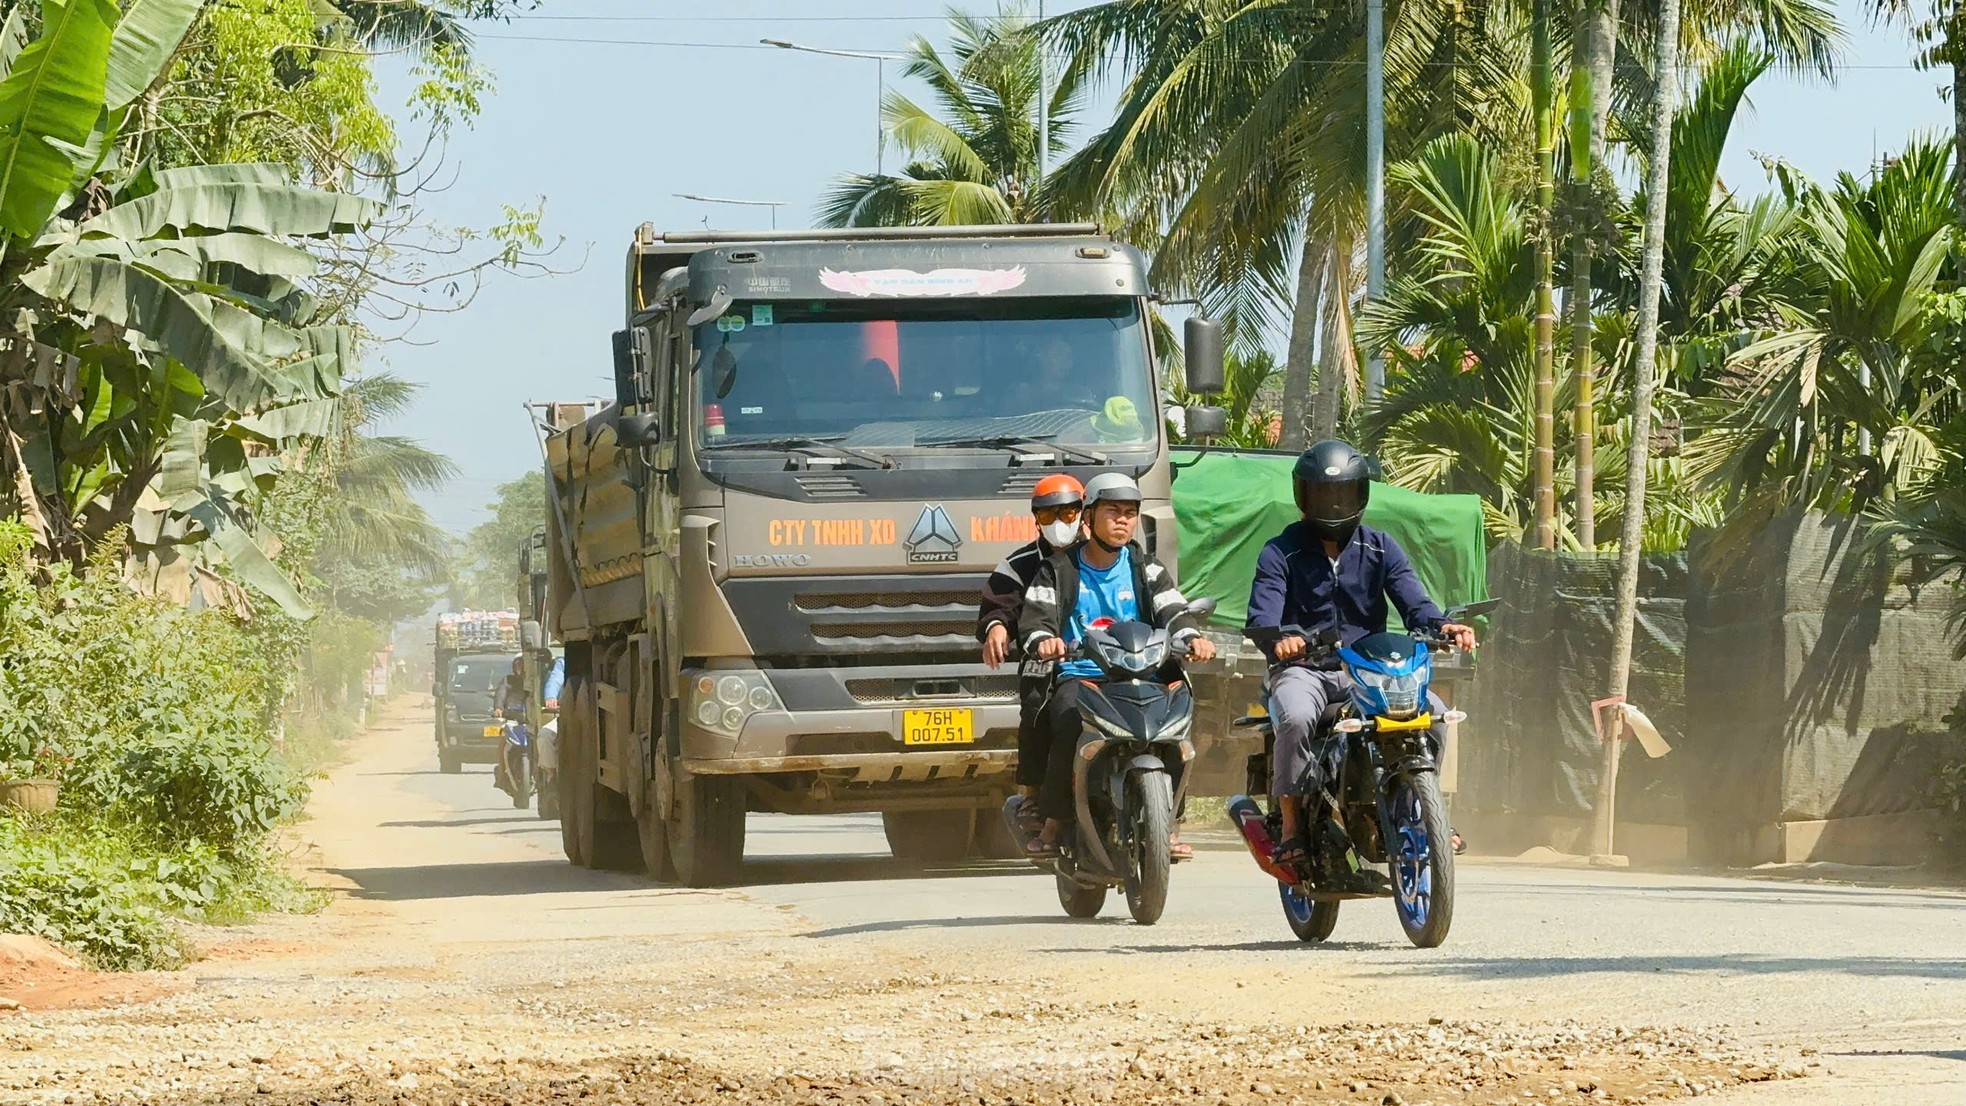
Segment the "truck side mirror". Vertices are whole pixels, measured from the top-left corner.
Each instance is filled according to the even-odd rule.
[[[653,412],[639,412],[641,413],[617,415],[614,424],[616,441],[622,448],[640,448],[657,444],[660,437],[658,416]]]
[[[1228,413],[1223,407],[1212,405],[1190,407],[1186,409],[1184,430],[1187,438],[1201,440],[1218,437],[1226,433],[1228,426]]]
[[[648,333],[645,327],[631,327],[613,334],[615,399],[618,407],[625,409],[640,406],[642,401],[640,381],[643,376]]]
[[[1195,395],[1212,398],[1222,395],[1226,387],[1225,342],[1225,327],[1220,321],[1192,315],[1184,323],[1184,349],[1186,389]]]

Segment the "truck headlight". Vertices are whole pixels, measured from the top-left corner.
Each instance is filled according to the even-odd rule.
[[[692,673],[687,683],[689,701],[685,707],[687,715],[703,728],[730,735],[739,734],[746,720],[753,714],[782,708],[776,693],[763,673],[756,670],[737,670],[711,673]]]

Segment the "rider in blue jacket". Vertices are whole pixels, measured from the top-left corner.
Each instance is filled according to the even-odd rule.
[[[1465,649],[1475,645],[1472,628],[1448,622],[1427,594],[1404,550],[1391,536],[1361,523],[1369,492],[1371,464],[1344,441],[1320,441],[1300,456],[1293,472],[1295,498],[1302,517],[1269,542],[1260,554],[1248,607],[1247,626],[1271,628],[1293,624],[1313,632],[1336,627],[1344,644],[1386,630],[1390,603],[1408,629],[1440,632]],[[1314,668],[1305,658],[1306,639],[1293,635],[1277,640],[1270,659],[1279,666],[1272,679],[1271,704],[1275,718],[1272,793],[1279,801],[1282,824],[1276,861],[1293,865],[1307,859],[1303,797],[1315,794],[1334,779],[1339,743],[1317,729],[1328,705],[1349,693],[1349,678],[1334,659]],[[1435,746],[1444,739],[1442,723],[1435,722]],[[1432,705],[1437,720],[1443,712],[1436,698]]]

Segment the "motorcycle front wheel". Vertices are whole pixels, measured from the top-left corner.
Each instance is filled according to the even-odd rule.
[[[1312,901],[1300,888],[1279,882],[1280,900],[1288,923],[1293,933],[1302,942],[1320,942],[1329,938],[1335,927],[1341,903],[1337,901]]]
[[[1392,787],[1386,799],[1391,805],[1388,820],[1391,836],[1388,850],[1394,888],[1394,902],[1403,929],[1414,947],[1433,948],[1445,942],[1453,917],[1454,858],[1445,804],[1433,772],[1417,772],[1403,776]]]
[[[1125,881],[1125,891],[1130,914],[1139,925],[1153,925],[1161,918],[1166,903],[1171,869],[1170,845],[1173,811],[1171,780],[1164,771],[1137,771],[1129,777],[1126,785],[1133,818],[1132,851]]]

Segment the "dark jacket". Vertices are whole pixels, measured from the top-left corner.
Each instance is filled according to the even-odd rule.
[[[1043,560],[1053,554],[1054,548],[1041,537],[1009,554],[993,571],[985,583],[978,618],[976,636],[978,641],[985,640],[992,625],[1002,623],[1014,641],[1025,594]]]
[[[1034,645],[1049,637],[1063,637],[1065,624],[1076,605],[1079,585],[1078,546],[1053,553],[1041,563],[1026,593],[1017,626],[1017,638],[1028,656],[1034,653]],[[1136,544],[1131,546],[1136,596],[1145,597],[1140,603],[1143,619],[1156,627],[1169,629],[1176,641],[1201,632],[1194,619],[1183,610],[1188,602],[1176,587],[1171,573]]]
[[[1341,552],[1336,572],[1316,535],[1300,521],[1266,544],[1259,557],[1249,602],[1246,625],[1257,628],[1296,625],[1312,631],[1337,627],[1345,645],[1369,634],[1386,631],[1389,600],[1409,629],[1436,630],[1445,621],[1441,610],[1431,601],[1403,549],[1386,533],[1361,525]]]

